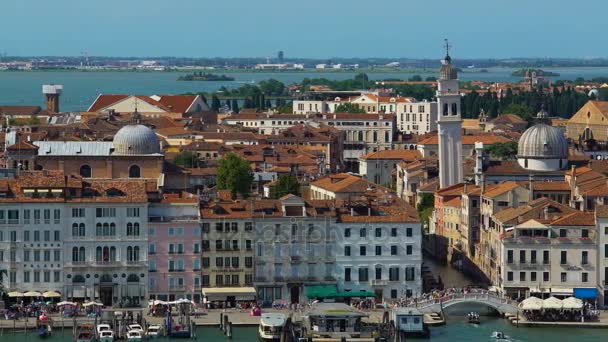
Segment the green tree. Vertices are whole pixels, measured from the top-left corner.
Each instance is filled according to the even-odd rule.
[[[231,190],[233,198],[236,198],[237,193],[239,193],[246,197],[249,193],[253,179],[253,173],[250,167],[250,163],[246,160],[233,153],[228,153],[218,161],[217,181],[217,185],[220,190],[226,189]]]
[[[335,112],[338,113],[365,113],[364,109],[359,107],[357,104],[349,103],[343,103],[336,107]]]
[[[410,76],[409,81],[419,82],[422,81],[422,77],[419,75],[415,75],[411,77]]]
[[[505,160],[514,158],[517,154],[518,150],[518,146],[517,142],[509,142],[505,143],[499,143],[491,145],[486,149],[491,155],[495,159]]]
[[[290,102],[282,105],[276,109],[280,113],[290,114],[293,113],[293,104],[294,103]]]
[[[216,112],[220,110],[221,104],[219,98],[215,95],[213,95],[212,98],[211,110]]]
[[[428,229],[430,218],[434,209],[434,195],[431,193],[421,193],[420,201],[417,206],[417,210],[422,223],[423,228]]]
[[[177,165],[188,168],[193,168],[198,166],[198,156],[196,153],[189,151],[184,151],[175,156],[176,157],[172,161]]]
[[[232,99],[231,109],[234,113],[238,113],[239,111],[238,100],[234,99]]]
[[[281,175],[279,178],[275,188],[274,198],[279,198],[284,196],[288,194],[292,194],[298,196],[300,195],[300,186],[298,181],[296,177],[290,173],[286,175]]]
[[[285,85],[281,82],[275,79],[271,79],[267,80],[264,80],[260,82],[259,82],[258,86],[263,94],[267,95],[268,96],[279,96],[284,95],[285,89]]]
[[[519,104],[513,103],[503,109],[501,113],[508,114],[514,114],[519,116],[523,119],[529,122],[532,122],[533,120],[534,111],[528,106],[524,104]]]

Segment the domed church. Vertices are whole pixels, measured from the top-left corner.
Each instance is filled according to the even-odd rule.
[[[131,122],[118,130],[111,141],[36,141],[28,145],[29,149],[21,149],[15,153],[11,153],[15,159],[18,155],[19,160],[14,160],[13,164],[20,165],[23,170],[27,160],[27,169],[45,169],[60,170],[67,174],[78,174],[86,178],[121,179],[133,178],[160,179],[163,169],[164,158],[158,137],[152,129],[139,123],[139,116],[137,112],[133,114]]]
[[[548,116],[543,107],[537,116],[538,123],[525,131],[518,142],[518,152],[517,157],[519,165],[525,169],[533,171],[555,171],[564,169],[568,167],[568,143],[562,130],[547,124],[546,121]]]

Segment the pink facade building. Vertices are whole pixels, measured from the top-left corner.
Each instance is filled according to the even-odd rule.
[[[196,195],[187,193],[179,194],[164,194],[162,200],[150,203],[149,212],[149,246],[148,250],[149,270],[149,287],[150,299],[171,300],[182,298],[192,299],[198,302],[201,298],[201,230],[199,220],[199,203]]]

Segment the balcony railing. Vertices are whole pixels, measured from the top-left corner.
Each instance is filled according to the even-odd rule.
[[[151,222],[186,222],[191,221],[198,222],[199,218],[200,217],[193,215],[189,215],[191,216],[148,216],[148,221]]]

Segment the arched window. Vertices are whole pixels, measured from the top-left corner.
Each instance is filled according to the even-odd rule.
[[[80,167],[80,175],[85,178],[91,178],[92,176],[92,168],[88,165],[85,164]]]
[[[108,236],[109,234],[110,228],[109,230],[109,225],[108,223],[104,223],[103,226],[103,236]]]
[[[102,274],[100,278],[100,282],[106,283],[110,283],[112,282],[112,278],[111,275],[107,274]]]
[[[140,234],[139,223],[134,223],[133,230],[133,235],[135,236],[139,236]],[[561,160],[560,161],[561,163]]]
[[[130,274],[127,278],[127,282],[139,282],[139,277],[135,274]]]
[[[448,104],[446,103],[444,103],[443,108],[443,116],[447,116],[449,114],[448,111]]]
[[[378,135],[376,131],[374,131],[373,134],[373,142],[377,142],[378,140]]]
[[[453,116],[457,115],[458,110],[458,106],[457,103],[452,103],[451,109],[451,113]]]
[[[361,131],[359,131],[358,134],[358,141],[362,141],[364,140],[363,136],[363,132]]]
[[[102,236],[102,225],[101,223],[97,223],[96,226],[96,236]]]
[[[79,252],[77,247],[73,247],[72,252],[72,261],[74,262],[78,262],[79,260]]]
[[[110,223],[110,236],[115,236],[116,234],[116,227],[115,223]]]
[[[78,236],[79,234],[79,227],[77,223],[73,223],[72,228],[72,236]]]
[[[141,176],[140,171],[140,167],[136,165],[132,165],[129,169],[129,178],[140,178]]]
[[[86,234],[86,230],[85,225],[84,223],[80,223],[79,226],[79,235],[84,237]]]
[[[133,261],[139,261],[139,256],[140,248],[137,246],[134,247],[133,256]]]
[[[102,252],[102,248],[98,246],[96,249],[96,262],[101,262],[102,260],[102,256],[103,256]]]
[[[129,236],[133,235],[133,227],[132,223],[128,223],[127,226],[127,236]]]
[[[563,168],[563,159],[560,159],[559,162],[559,167],[560,169]]]
[[[128,246],[127,249],[127,261],[133,261],[133,248],[130,246]]]
[[[111,247],[110,250],[110,261],[116,261],[116,249],[115,247]]]
[[[85,260],[85,249],[84,247],[80,247],[79,252],[79,260],[80,262],[84,262]]]
[[[110,261],[110,251],[109,247],[104,247],[103,250],[103,261],[106,262]]]

